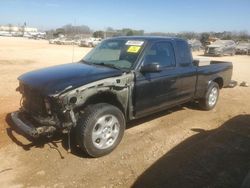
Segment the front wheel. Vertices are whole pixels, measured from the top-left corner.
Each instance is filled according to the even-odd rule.
[[[116,107],[112,105],[105,103],[100,103],[87,107],[84,112],[80,117],[77,124],[77,130],[76,134],[77,142],[82,150],[89,155],[93,157],[100,157],[105,155],[113,151],[120,142],[123,136],[125,128],[125,119],[123,113]]]
[[[199,101],[200,107],[205,110],[211,110],[216,106],[219,96],[219,87],[217,83],[212,81],[209,86],[205,95],[204,98]]]

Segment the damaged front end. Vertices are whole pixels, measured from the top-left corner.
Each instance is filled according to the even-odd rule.
[[[21,82],[18,89],[22,96],[20,110],[11,114],[12,121],[25,133],[32,137],[46,136],[50,136],[57,131],[64,133],[69,133],[72,127],[75,127],[79,116],[79,110],[84,111],[84,107],[93,96],[103,95],[101,94],[107,93],[111,94],[114,98],[113,100],[118,102],[126,115],[131,116],[132,109],[128,109],[128,103],[132,107],[132,101],[129,100],[133,89],[133,80],[134,78],[133,73],[125,73],[120,76],[108,78],[97,81],[72,89],[72,86],[69,86],[62,91],[48,96],[44,96],[38,91]]]
[[[27,134],[32,137],[38,137],[42,135],[46,136],[50,136],[56,131],[67,132],[73,124],[72,122],[72,118],[69,112],[65,110],[58,100],[58,99],[52,96],[45,96],[35,89],[31,88],[27,85],[21,82],[17,90],[23,95],[20,102],[21,107],[20,107],[19,111],[13,112],[11,115],[12,120],[15,124],[20,129]]]

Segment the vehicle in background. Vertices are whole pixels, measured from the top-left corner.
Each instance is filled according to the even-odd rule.
[[[64,45],[79,45],[80,43],[80,39],[74,39],[62,37],[58,37],[60,38],[51,39],[49,40],[49,44],[53,44]]]
[[[23,34],[23,37],[28,38],[32,38],[33,36],[29,33],[27,32]]]
[[[14,32],[16,33],[12,33],[12,37],[23,37],[23,33],[21,32]]]
[[[12,37],[12,34],[6,31],[0,31],[0,36],[11,37]]]
[[[250,43],[239,43],[236,47],[236,54],[243,54],[247,55],[250,49]]]
[[[74,39],[74,43],[73,41],[74,45],[75,45],[79,46],[81,42],[82,38],[78,36],[75,36]]]
[[[229,55],[233,55],[231,56],[235,55],[236,47],[236,43],[232,40],[218,40],[213,43],[213,44],[206,46],[204,55],[220,56]]]
[[[93,47],[92,44],[92,39],[90,38],[86,38],[80,41],[80,45],[78,46],[83,47]]]
[[[64,36],[63,38],[57,38],[59,39],[55,41],[55,44],[61,45],[61,41],[65,40]]]
[[[202,49],[202,45],[200,41],[196,39],[191,39],[193,40],[188,40],[188,43],[192,51],[200,51]]]
[[[99,44],[101,43],[102,39],[100,38],[98,38],[92,42],[92,46],[95,47]]]
[[[82,47],[94,47],[98,45],[101,41],[103,39],[99,38],[88,38],[81,40],[81,41],[79,46]]]
[[[81,42],[81,39],[75,39],[74,41],[74,45],[75,45],[79,46]]]
[[[69,38],[64,38],[60,40],[57,42],[57,44],[62,45],[73,45],[74,44],[74,40],[73,40]]]
[[[24,132],[33,137],[46,136],[50,137],[56,132],[67,133],[69,140],[73,136],[76,146],[92,157],[100,157],[113,151],[120,142],[123,136],[127,122],[191,101],[197,101],[202,109],[211,110],[215,107],[219,97],[219,90],[230,83],[232,74],[232,63],[223,61],[202,62],[202,60],[194,60],[187,42],[183,39],[162,37],[118,37],[105,40],[90,52],[79,62],[55,66],[27,73],[19,77],[19,85],[17,89],[22,95],[21,106],[20,110],[11,114],[12,121]]]
[[[61,39],[59,38],[54,38],[56,39],[51,39],[49,40],[49,44],[56,44],[57,41]]]
[[[35,34],[31,35],[33,34],[30,35],[26,38],[31,39],[40,40],[41,39],[45,39],[45,35]]]

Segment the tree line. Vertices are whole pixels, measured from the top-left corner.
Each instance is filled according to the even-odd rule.
[[[195,39],[200,40],[202,44],[203,43],[210,37],[215,37],[221,39],[239,41],[248,41],[250,40],[250,36],[248,32],[247,31],[233,32],[229,31],[219,32],[204,32],[200,33],[194,32],[181,32],[177,33],[161,32],[157,32],[145,33],[144,30],[136,30],[129,28],[118,29],[114,29],[111,27],[109,27],[104,30],[99,30],[95,31],[91,30],[87,25],[74,26],[70,24],[68,24],[59,28],[52,30],[47,31],[47,36],[49,36],[49,38],[58,37],[60,34],[65,35],[69,37],[73,37],[77,36],[82,37],[90,37],[92,36],[98,38],[105,38],[117,36],[141,36],[146,35],[151,36],[155,35],[156,36],[172,36],[181,38],[186,39]]]
[[[84,36],[88,37],[92,36],[98,38],[104,38],[118,36],[131,36],[135,35],[139,36],[144,35],[144,30],[136,30],[128,28],[119,29],[119,30],[109,27],[104,30],[93,31],[87,26],[86,25],[74,26],[70,24],[68,24],[59,28],[46,31],[48,38],[52,38],[57,37],[61,35],[64,35],[70,37],[80,36],[84,37]]]

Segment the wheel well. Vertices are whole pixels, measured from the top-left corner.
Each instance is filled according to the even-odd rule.
[[[218,84],[220,89],[223,87],[223,79],[220,77],[219,77],[215,79],[214,80],[212,80]]]
[[[88,98],[86,102],[84,103],[83,107],[85,107],[92,104],[103,103],[107,103],[117,107],[118,108],[124,113],[122,114],[125,114],[125,110],[123,106],[117,98],[118,97],[114,94],[110,92],[100,92],[102,93],[98,93]]]

